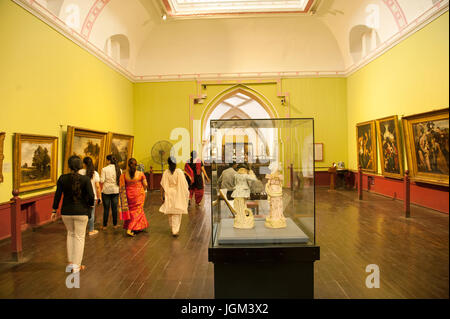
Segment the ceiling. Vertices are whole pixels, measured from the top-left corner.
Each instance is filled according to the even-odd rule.
[[[385,52],[448,10],[448,0],[246,0],[16,0],[7,0],[14,1],[133,81],[155,81],[192,79],[293,77],[304,76],[347,76]]]
[[[166,13],[174,17],[202,16],[213,15],[221,15],[226,16],[243,14],[272,13],[307,13],[314,1],[315,0],[162,0]]]

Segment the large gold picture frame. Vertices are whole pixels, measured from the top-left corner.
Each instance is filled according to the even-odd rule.
[[[70,171],[67,161],[71,155],[79,155],[82,159],[87,156],[92,157],[96,171],[99,172],[103,168],[106,148],[107,137],[107,133],[93,130],[70,126],[68,126],[67,130],[64,163],[64,173],[69,173]]]
[[[111,132],[109,132],[107,139],[107,150],[105,154],[105,162],[107,154],[111,154],[115,155],[119,163],[119,167],[124,171],[127,167],[128,160],[132,157],[133,151],[134,140],[134,136],[122,134]]]
[[[387,177],[396,178],[402,178],[404,174],[403,153],[398,117],[396,114],[392,116],[386,117],[376,120],[377,133],[379,145],[379,153],[381,164],[382,175]]]
[[[58,137],[27,134],[16,133],[14,137],[14,158],[13,162],[14,168],[13,180],[14,188],[19,190],[19,193],[52,187],[56,185],[58,168]]]
[[[4,146],[5,132],[0,132],[0,182],[1,184],[4,180],[3,175],[3,165],[4,155],[3,150]]]
[[[357,152],[357,158],[358,168],[360,165],[363,171],[377,173],[377,161],[376,142],[375,121],[371,121],[363,122],[356,124],[356,130]]]
[[[417,182],[421,182],[447,186],[449,185],[449,108],[402,117],[408,163],[409,173],[411,179]]]

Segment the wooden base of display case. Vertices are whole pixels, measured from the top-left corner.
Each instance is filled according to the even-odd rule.
[[[216,299],[233,298],[251,299],[256,298],[314,299],[314,262],[320,259],[320,246],[296,246],[245,248],[228,245],[223,247],[209,247],[209,261],[214,263],[214,291]]]

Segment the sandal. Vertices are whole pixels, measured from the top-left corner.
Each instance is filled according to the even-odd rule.
[[[133,237],[137,236],[130,230],[127,230],[126,234],[129,236]]]
[[[94,235],[98,233],[98,230],[94,230],[90,232],[87,234],[91,236],[92,235]]]

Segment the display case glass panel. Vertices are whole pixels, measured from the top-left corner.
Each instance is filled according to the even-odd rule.
[[[291,118],[287,119],[211,120],[210,159],[212,172],[211,185],[212,238],[211,247],[241,246],[302,245],[315,245],[315,194],[314,171],[314,121],[310,118]]]

